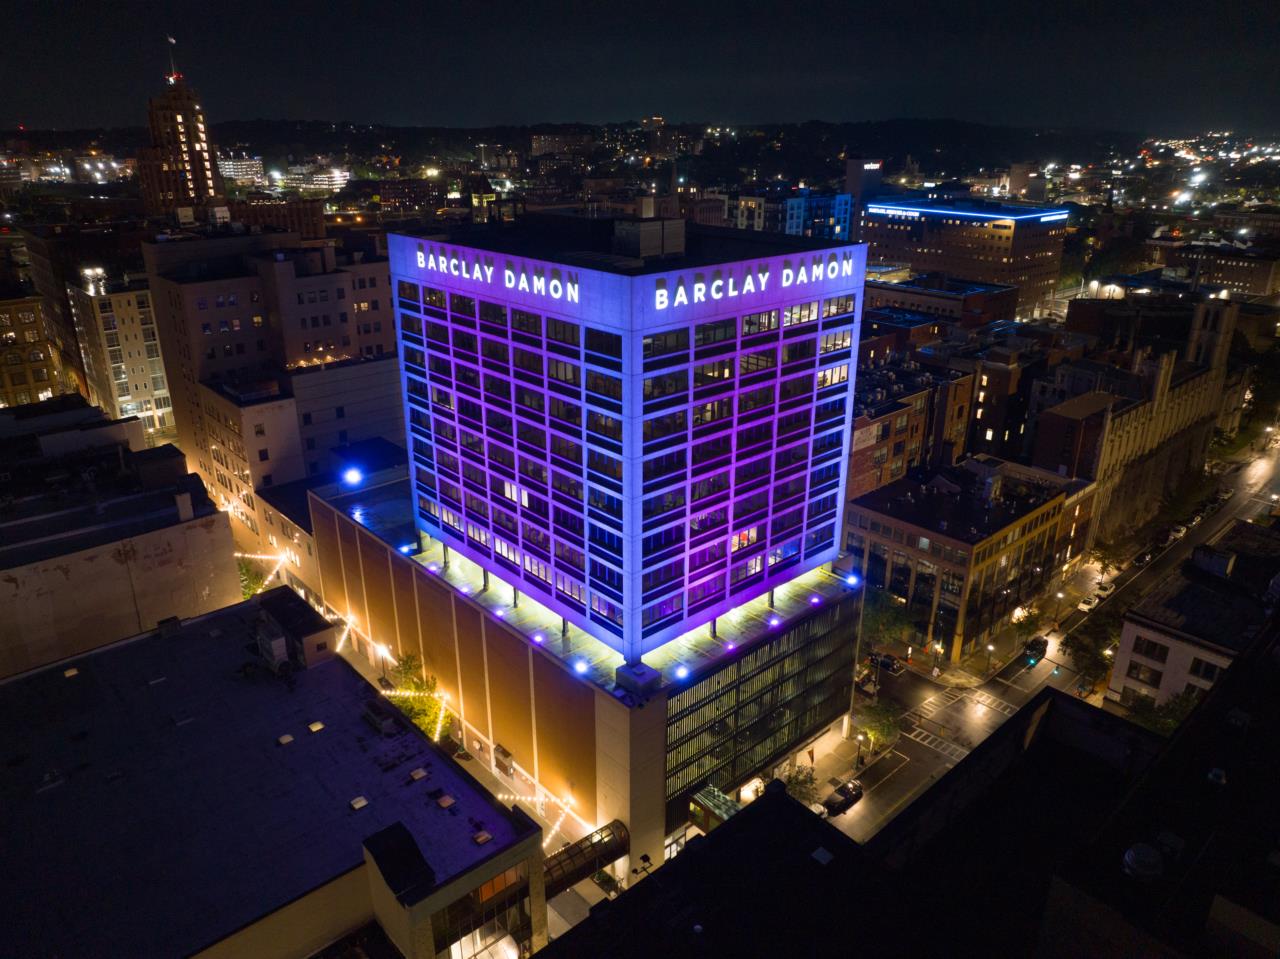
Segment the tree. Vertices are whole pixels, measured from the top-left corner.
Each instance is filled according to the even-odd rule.
[[[1091,560],[1099,566],[1099,584],[1103,581],[1108,573],[1119,568],[1125,557],[1123,551],[1116,543],[1096,541],[1091,551]]]
[[[900,714],[896,708],[884,702],[868,702],[859,706],[855,715],[856,726],[866,734],[871,749],[873,750],[893,739],[900,730]]]
[[[419,658],[415,654],[409,653],[401,657],[391,671],[397,687],[389,696],[402,713],[429,736],[439,741],[447,735],[451,720],[438,693],[436,677],[426,676]]]
[[[265,575],[249,560],[241,557],[238,561],[239,576],[243,599],[248,599],[260,592],[265,584]]]
[[[1033,608],[1027,608],[1022,618],[1012,622],[1011,628],[1014,635],[1020,643],[1024,643],[1039,633],[1042,621],[1040,611]]]
[[[1146,728],[1165,736],[1171,735],[1200,702],[1201,694],[1193,690],[1185,690],[1158,706],[1152,698],[1140,697],[1129,708],[1128,716],[1130,720]]]
[[[783,780],[786,790],[792,797],[801,802],[807,804],[817,802],[818,788],[813,765],[797,765],[787,773]]]
[[[1080,685],[1091,689],[1098,681],[1106,676],[1111,667],[1111,659],[1104,651],[1110,643],[1100,644],[1096,635],[1081,630],[1064,637],[1060,644],[1060,649],[1070,657],[1073,667],[1079,675]]]
[[[864,593],[864,606],[861,626],[863,639],[873,645],[895,640],[908,641],[914,630],[914,625],[906,611],[906,607],[880,590],[869,590]]]

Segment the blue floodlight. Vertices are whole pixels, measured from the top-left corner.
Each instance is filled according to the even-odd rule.
[[[341,475],[342,480],[346,485],[353,486],[359,485],[364,480],[364,474],[359,468],[353,467],[348,467]]]

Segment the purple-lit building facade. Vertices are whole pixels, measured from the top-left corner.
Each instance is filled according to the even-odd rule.
[[[659,249],[621,249],[613,223],[563,219],[563,224],[471,232],[460,243],[441,237],[390,236],[389,251],[397,308],[412,473],[420,528],[617,650],[633,665],[647,652],[836,557],[839,550],[866,247],[692,228],[688,237],[658,239]]]

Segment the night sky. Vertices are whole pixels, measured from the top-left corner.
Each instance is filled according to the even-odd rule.
[[[4,24],[10,40],[0,61],[0,129],[143,125],[146,98],[159,88],[167,68],[167,32],[176,36],[178,65],[205,99],[210,119],[347,119],[405,125],[477,126],[545,121],[602,122],[659,113],[674,121],[750,122],[944,117],[1023,126],[1068,125],[1162,134],[1226,127],[1260,134],[1280,131],[1280,9],[1275,0],[1043,3],[1039,0],[976,2],[658,2],[485,3],[385,2],[328,3],[323,0],[152,4],[98,1],[91,3],[34,2],[11,8]]]

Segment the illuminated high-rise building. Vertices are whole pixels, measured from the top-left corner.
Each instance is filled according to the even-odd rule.
[[[142,195],[148,214],[167,215],[180,208],[196,208],[214,205],[223,198],[223,182],[215,158],[216,150],[209,140],[206,117],[196,92],[176,69],[171,69],[164,92],[149,101],[148,112],[151,147],[139,149],[139,174]]]
[[[459,241],[390,236],[420,528],[621,652],[626,663],[837,556],[850,436],[850,417],[865,249],[853,245],[717,230],[684,230],[683,221],[550,218],[502,230],[472,233]]]

